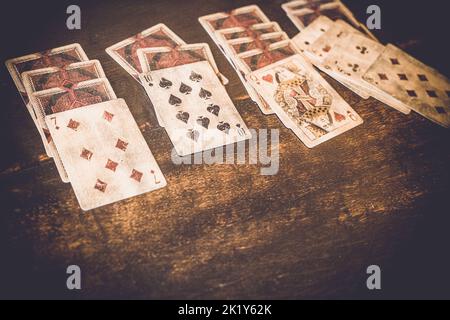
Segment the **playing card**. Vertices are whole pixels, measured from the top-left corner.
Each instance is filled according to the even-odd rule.
[[[245,69],[249,71],[253,71],[259,69],[276,62],[298,53],[299,49],[295,46],[291,40],[288,40],[272,44],[265,50],[258,49],[246,52],[238,55],[239,59],[243,64]]]
[[[104,72],[100,64],[96,59],[92,61],[88,61],[75,63],[62,67],[51,67],[29,71],[22,73],[22,80],[28,97],[32,97],[34,92],[54,88],[69,87],[81,82],[105,76]],[[36,124],[39,130],[43,132],[45,136],[48,155],[55,158],[55,162],[57,168],[63,182],[69,182],[67,175],[58,155],[55,156],[55,149],[53,145],[50,133],[41,115],[40,114],[41,120],[37,119]],[[38,114],[33,110],[34,113]],[[32,105],[30,101],[30,106]]]
[[[388,43],[384,51],[363,76],[364,80],[400,101],[421,115],[438,124],[447,128],[450,127],[450,84],[449,79],[409,55],[400,49]]]
[[[79,44],[75,43],[69,45],[37,53],[31,54],[17,58],[7,60],[5,64],[13,79],[15,84],[25,103],[29,103],[24,86],[22,81],[21,74],[28,71],[50,67],[52,66],[57,67],[63,67],[76,62],[87,61],[88,59],[84,51]]]
[[[323,69],[332,76],[337,75],[347,83],[361,89],[364,92],[406,114],[411,111],[407,106],[381,91],[374,86],[364,81],[362,77],[373,63],[375,62],[384,50],[384,46],[379,43],[364,36],[358,33],[350,33],[345,36],[341,37],[334,47],[327,56],[322,63]]]
[[[138,34],[120,42],[107,48],[106,52],[134,78],[139,82],[139,75],[142,71],[137,54],[137,50],[142,48],[163,47],[167,47],[174,48],[178,46],[187,44],[164,24],[158,24]]]
[[[50,67],[50,66],[63,67],[69,64],[82,61],[87,61],[88,59],[84,51],[79,44],[75,43],[69,45],[37,53],[31,54],[16,58],[10,59],[5,62],[7,68],[18,90],[20,95],[41,136],[47,154],[50,156],[45,134],[39,127],[36,116],[30,103],[25,88],[23,84],[21,74],[27,71]]]
[[[23,83],[28,96],[37,91],[41,91],[57,87],[67,87],[80,82],[100,78],[105,78],[105,74],[99,60],[90,60],[92,61],[87,61],[75,63],[62,67],[52,67],[24,72],[22,75]]]
[[[272,114],[273,112],[268,106],[247,82],[244,71],[240,69],[234,57],[231,56],[226,48],[215,35],[224,30],[224,37],[231,39],[237,37],[239,39],[244,32],[247,36],[251,31],[255,34],[270,32],[282,31],[276,23],[271,23],[257,5],[251,5],[233,10],[230,13],[222,12],[199,17],[199,22],[211,37],[233,67],[244,85],[250,97],[258,106],[264,114]]]
[[[238,54],[257,49],[265,50],[267,48],[272,44],[283,41],[290,40],[286,33],[282,32],[277,32],[273,33],[263,34],[256,37],[247,37],[229,40],[227,44],[230,50],[232,55],[238,55]]]
[[[45,121],[45,116],[77,108],[110,100],[117,98],[107,79],[105,78],[100,78],[79,83],[71,84],[72,86],[53,88],[33,93],[29,96],[32,105],[37,116],[37,122],[44,132],[49,132],[46,136],[48,146],[56,165],[62,180],[65,182],[69,181],[68,176],[61,161],[60,156],[53,141],[53,138]]]
[[[341,20],[345,21],[374,40],[376,39],[366,26],[362,24],[356,19],[352,13],[341,1],[337,0],[338,1],[311,1],[300,3],[299,1],[297,5],[288,6],[284,6],[287,15],[299,30],[303,30],[316,19],[321,16],[326,16],[332,20]]]
[[[322,64],[326,58],[332,51],[338,42],[349,34],[358,33],[358,31],[351,26],[345,22],[341,20],[336,20],[333,24],[329,29],[324,32],[318,39],[307,48],[304,52],[306,56],[311,62],[317,66]]]
[[[291,39],[303,53],[306,50],[318,39],[327,31],[334,25],[334,22],[326,16],[320,16],[305,28],[299,32],[296,36]]]
[[[246,28],[242,27],[236,27],[218,30],[213,33],[214,37],[221,41],[224,40],[224,41],[247,37],[255,38],[264,34],[279,32],[283,32],[278,23],[274,22],[263,23],[255,24]]]
[[[306,8],[312,5],[318,5],[335,2],[340,1],[338,0],[295,0],[283,4],[281,5],[284,11],[288,12],[289,11],[297,10],[302,9],[306,7]]]
[[[31,100],[36,113],[38,115],[38,119],[42,119],[47,115],[61,112],[77,108],[110,100],[117,99],[116,95],[110,85],[109,81],[105,78],[101,78],[73,84],[67,87],[52,88],[47,90],[36,92],[31,95]]]
[[[49,128],[67,171],[71,183],[81,208],[85,211],[164,187],[167,183],[164,177],[124,100],[118,99],[47,115],[45,120]]]
[[[214,37],[214,31],[217,30],[230,28],[235,27],[242,27],[247,28],[253,25],[261,23],[266,23],[271,22],[256,4],[243,7],[239,8],[227,13],[223,12],[212,14],[198,18],[200,22],[205,29],[209,33],[211,37]]]
[[[261,96],[266,100],[286,127],[290,128],[307,147],[311,148],[351,129],[359,125],[363,122],[359,116],[317,72],[310,64],[298,54],[251,73],[248,77],[250,82]]]
[[[205,61],[193,63],[170,68],[157,70],[141,75],[141,80],[156,109],[160,114],[167,132],[178,155],[183,156],[202,151],[249,139],[251,135],[249,131],[228,95],[224,87],[220,82],[210,64]]]
[[[331,75],[335,79],[363,98],[366,99],[371,96],[361,88],[349,82],[338,74],[333,74],[328,70],[323,67],[323,63],[327,56],[331,54],[337,45],[337,43],[350,34],[356,33],[360,34],[358,31],[342,20],[336,20],[329,29],[322,33],[322,35],[315,41],[305,48],[304,54],[308,60],[321,70]]]
[[[220,73],[208,44],[204,43],[197,44],[192,44],[182,45],[175,48],[165,47],[161,47],[138,49],[138,56],[143,74],[153,70],[157,70],[200,61],[208,61],[211,65],[221,81],[225,86],[228,82],[228,79]]]

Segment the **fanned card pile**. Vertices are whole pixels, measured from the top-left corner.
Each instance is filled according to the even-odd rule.
[[[107,53],[112,57],[129,73],[143,85],[152,103],[160,125],[164,127],[178,155],[183,156],[223,146],[228,144],[246,140],[252,136],[228,95],[224,86],[228,81],[219,71],[208,45],[203,43],[197,44],[187,44],[164,24],[159,24],[106,49]]]
[[[293,1],[282,6],[289,12],[295,5],[302,6],[303,10],[310,10],[317,9],[314,15],[307,19],[308,23],[301,26],[300,33],[293,38],[294,42],[308,60],[318,68],[346,86],[365,99],[372,97],[405,114],[409,114],[412,110],[447,129],[450,125],[450,83],[448,79],[435,70],[423,64],[392,44],[384,45],[374,39],[360,24],[349,18],[345,20],[340,19],[332,20],[332,18],[343,18],[343,16],[326,15],[327,11],[323,1]],[[327,4],[344,8],[340,1],[328,1]],[[348,9],[342,10],[348,13]]]
[[[9,60],[6,65],[40,134],[48,156],[53,158],[62,180],[71,184],[82,209],[87,210],[163,187],[166,182],[132,115],[123,99],[118,99],[105,76],[103,69],[97,60],[89,60],[80,45],[74,44]]]
[[[258,105],[263,113],[267,114],[276,113],[285,126],[292,130],[307,147],[313,147],[353,128],[362,123],[362,119],[358,115],[301,55],[301,50],[287,36],[280,28],[278,24],[270,21],[257,5],[252,5],[233,10],[229,12],[222,12],[201,17],[199,21],[228,59],[235,69],[245,85],[250,96]]]

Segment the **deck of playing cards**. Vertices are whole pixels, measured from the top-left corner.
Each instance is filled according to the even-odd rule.
[[[227,13],[223,12],[200,17],[199,21],[232,64],[248,90],[249,94],[265,114],[276,113],[285,126],[292,130],[305,145],[311,148],[353,128],[363,122],[358,115],[301,55],[301,51],[280,28],[278,24],[270,21],[256,5],[236,9]]]
[[[219,147],[251,138],[251,134],[245,124],[228,95],[224,86],[228,81],[219,71],[208,45],[204,43],[194,44],[187,44],[164,24],[159,24],[106,49],[107,53],[117,61],[130,74],[143,85],[152,103],[160,125],[165,128],[177,154],[183,156]]]
[[[374,40],[364,33],[342,20],[333,21],[325,16],[319,16],[298,34],[293,40],[300,49],[306,58],[318,68],[346,86],[365,99],[372,97],[405,114],[409,114],[413,110],[432,121],[446,127],[450,127],[450,83],[448,79],[433,69],[423,64],[391,44],[384,45]]]
[[[273,110],[269,106],[247,81],[246,75],[255,70],[298,53],[297,50],[286,34],[276,22],[270,21],[257,5],[250,5],[233,10],[230,12],[221,12],[201,17],[198,20],[229,61],[239,76],[252,100],[256,103],[264,114],[272,114]]]
[[[62,181],[71,183],[82,210],[88,210],[165,186],[164,178],[133,118],[124,100],[117,98],[107,79],[100,63],[96,60],[89,60],[79,44],[73,44],[67,46],[8,60],[6,65],[41,136],[48,156],[54,160]]]

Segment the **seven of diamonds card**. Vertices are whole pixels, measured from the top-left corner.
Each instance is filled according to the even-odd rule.
[[[71,183],[82,210],[88,210],[134,196],[164,187],[167,183],[163,175],[124,100],[118,99],[97,104],[48,115],[45,119],[68,174]]]
[[[240,116],[224,87],[220,82],[210,64],[206,60],[176,67],[152,71],[141,75],[141,80],[148,94],[161,117],[165,128],[171,140],[178,155],[183,156],[198,152],[249,139],[251,135],[246,125]]]
[[[105,78],[100,78],[69,85],[67,86],[58,87],[32,93],[30,97],[34,110],[37,116],[37,121],[39,125],[45,132],[50,132],[44,119],[46,115],[52,114],[109,100],[117,98],[107,79]],[[70,182],[50,133],[47,136],[47,140],[49,151],[52,155],[62,180],[65,182]]]
[[[363,123],[361,118],[317,72],[312,66],[298,54],[251,73],[248,77],[249,81],[270,105],[283,123],[294,132],[305,145],[311,148],[351,129]]]

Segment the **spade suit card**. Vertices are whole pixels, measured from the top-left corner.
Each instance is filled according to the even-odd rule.
[[[141,32],[136,35],[122,41],[107,48],[106,52],[123,68],[135,79],[139,82],[139,74],[143,72],[139,60],[137,53],[137,50],[142,48],[163,47],[175,48],[175,47],[186,44],[184,41],[164,24],[158,24]]]
[[[310,64],[298,54],[251,73],[248,78],[251,83],[262,97],[267,101],[286,127],[290,128],[307,147],[312,148],[345,132],[363,123],[360,117],[319,74]]]
[[[126,104],[123,99],[118,99],[47,115],[45,118],[67,172],[76,196],[82,209],[88,210],[161,188],[166,185],[166,181],[156,161]]]
[[[156,109],[158,110],[168,134],[178,155],[183,156],[219,147],[251,138],[251,134],[228,95],[224,87],[220,82],[210,64],[206,60],[171,68],[152,71],[141,75],[141,80]]]
[[[428,119],[446,128],[450,128],[450,84],[449,79],[430,67],[417,60],[400,49],[390,44],[388,44],[383,52],[378,59],[374,62],[363,76],[364,80],[400,101],[416,112]]]

